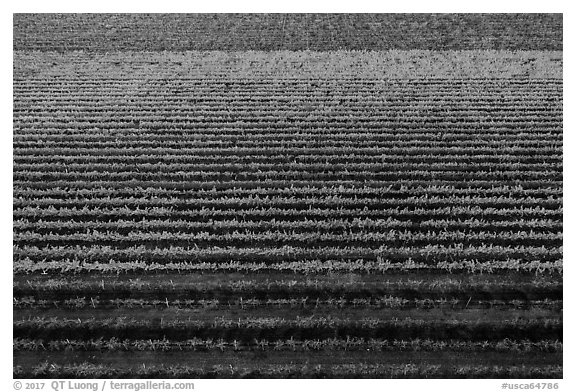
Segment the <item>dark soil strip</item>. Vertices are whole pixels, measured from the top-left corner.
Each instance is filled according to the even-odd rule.
[[[172,352],[166,353],[154,351],[140,352],[20,352],[14,353],[14,364],[26,368],[30,368],[43,362],[56,363],[60,365],[83,362],[113,366],[120,369],[143,364],[148,366],[160,363],[166,366],[174,366],[183,364],[204,367],[209,367],[217,365],[240,367],[265,367],[265,365],[276,365],[289,364],[330,365],[352,363],[361,363],[387,365],[394,365],[410,363],[418,365],[468,366],[488,365],[511,366],[532,366],[553,365],[562,364],[562,353],[518,354],[487,352],[462,353],[456,352],[379,352],[375,353],[369,352],[287,352],[265,351],[243,352],[221,352],[217,350],[205,352]]]
[[[348,321],[303,322],[274,320],[260,322],[240,321],[225,321],[206,324],[199,322],[165,322],[161,319],[154,319],[150,321],[118,320],[102,321],[45,321],[37,320],[14,322],[13,337],[21,338],[52,340],[61,339],[94,339],[100,337],[104,339],[116,338],[121,339],[157,339],[184,340],[193,338],[250,341],[257,339],[275,340],[282,339],[319,339],[357,337],[379,339],[454,339],[480,341],[484,340],[523,339],[536,342],[543,339],[563,341],[562,323],[557,320],[547,320],[540,322],[505,321],[501,322],[420,322],[416,319],[401,322],[387,321],[376,321],[373,325]]]

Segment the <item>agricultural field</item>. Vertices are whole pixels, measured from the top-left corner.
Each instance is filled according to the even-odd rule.
[[[189,51],[224,50],[228,51],[261,50],[267,51],[286,50],[296,51],[373,50],[487,50],[562,50],[562,14],[120,14],[15,14],[14,50],[59,51],[88,50],[98,52],[123,51]]]
[[[555,15],[191,15],[22,15],[14,15],[13,242],[13,374],[19,378],[265,378],[561,378],[563,349],[562,108],[562,17]],[[432,32],[428,35],[414,31],[420,24]],[[398,39],[391,32],[412,32]],[[282,40],[267,31],[281,32]]]

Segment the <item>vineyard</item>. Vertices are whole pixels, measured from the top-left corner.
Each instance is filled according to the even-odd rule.
[[[563,306],[562,17],[557,15],[298,14],[212,15],[15,14],[14,18],[13,237],[13,377],[34,378],[562,378]]]

